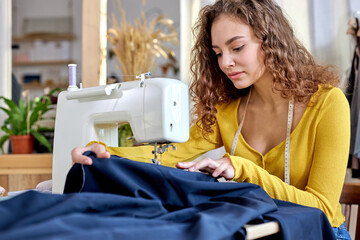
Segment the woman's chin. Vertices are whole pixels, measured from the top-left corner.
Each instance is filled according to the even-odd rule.
[[[251,86],[253,84],[242,82],[244,81],[239,82],[239,81],[234,82],[233,80],[234,87],[237,89],[242,90],[240,89],[245,89]]]

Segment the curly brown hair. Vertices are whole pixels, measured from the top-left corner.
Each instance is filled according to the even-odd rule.
[[[216,122],[216,105],[226,103],[233,99],[247,94],[250,89],[236,89],[233,84],[221,70],[218,64],[216,55],[212,49],[211,38],[211,29],[213,21],[223,13],[240,20],[251,27],[256,37],[262,41],[261,48],[265,55],[264,65],[274,78],[273,91],[279,93],[285,99],[294,98],[295,102],[307,103],[312,95],[318,90],[318,86],[322,85],[328,89],[339,84],[340,80],[333,66],[324,66],[317,64],[312,56],[294,35],[294,31],[278,5],[273,0],[218,0],[212,5],[205,6],[201,11],[193,30],[195,41],[191,56],[191,70],[193,77],[190,87],[190,93],[194,101],[195,113],[197,117],[197,125],[201,127],[204,136],[212,132],[211,126]]]

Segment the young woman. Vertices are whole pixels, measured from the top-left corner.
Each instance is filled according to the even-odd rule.
[[[339,202],[346,171],[348,157],[350,133],[349,106],[344,94],[337,86],[340,78],[328,67],[319,65],[295,37],[293,30],[279,7],[271,0],[218,0],[214,4],[203,8],[194,30],[196,34],[196,41],[192,53],[192,72],[194,77],[190,89],[195,102],[197,121],[190,129],[190,138],[186,143],[176,144],[178,150],[166,152],[162,157],[162,165],[197,171],[206,171],[215,177],[222,176],[230,180],[253,183],[259,185],[273,198],[321,209],[327,216],[336,233],[350,238],[344,224],[344,219]],[[149,147],[122,148],[104,146],[100,143],[92,142],[86,147],[75,148],[72,153],[73,162],[91,164],[91,160],[81,154],[85,151],[92,150],[99,157],[108,157],[113,154],[139,161],[149,161],[151,154]],[[220,159],[207,158],[196,162],[190,161],[205,152],[223,146],[227,153]]]

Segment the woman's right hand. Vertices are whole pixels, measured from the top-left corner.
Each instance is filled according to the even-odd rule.
[[[77,147],[72,150],[71,155],[73,164],[77,163],[81,164],[90,165],[92,164],[92,159],[89,157],[82,154],[87,151],[91,151],[95,153],[97,158],[110,158],[110,153],[108,152],[107,151],[105,146],[101,144],[95,143],[92,144],[86,147]]]

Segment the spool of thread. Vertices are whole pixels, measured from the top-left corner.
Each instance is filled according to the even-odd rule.
[[[77,65],[75,64],[68,64],[69,70],[69,86],[76,86],[76,69]]]
[[[68,64],[69,72],[69,84],[68,89],[69,91],[73,90],[77,90],[78,89],[76,85],[76,69],[77,65],[75,64]]]

